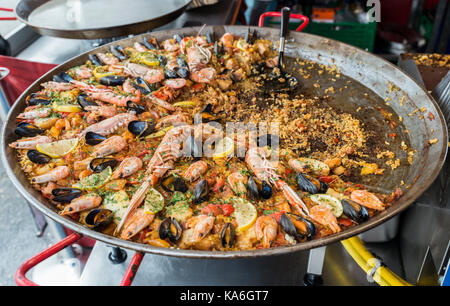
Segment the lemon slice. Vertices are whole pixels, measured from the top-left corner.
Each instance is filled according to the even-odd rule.
[[[216,144],[215,149],[213,156],[213,159],[219,159],[224,158],[228,156],[231,156],[234,152],[234,142],[231,138],[227,137],[225,137],[222,139]]]
[[[181,102],[177,102],[172,105],[175,107],[192,107],[196,105],[197,105],[197,103],[193,101],[179,101]]]
[[[343,211],[343,207],[340,201],[336,198],[327,194],[315,194],[310,196],[310,199],[314,202],[322,206],[325,206],[330,209],[333,214],[335,217],[339,217],[342,215]]]
[[[243,51],[247,51],[248,46],[249,46],[245,40],[241,39],[240,41],[239,39],[236,45],[237,47],[238,48]]]
[[[54,110],[57,112],[61,112],[74,113],[81,112],[81,107],[76,105],[70,104],[64,104],[62,105],[56,105],[54,106]]]
[[[164,207],[164,198],[158,191],[153,188],[150,188],[146,195],[144,204],[143,206],[145,213],[150,214],[155,214],[161,211]]]
[[[235,218],[238,225],[237,231],[242,232],[248,229],[255,223],[257,216],[257,211],[254,205],[244,199],[240,198],[233,198],[233,205],[235,209],[233,215]]]
[[[75,149],[78,144],[78,138],[74,138],[70,139],[67,139],[49,143],[45,143],[37,144],[36,149],[40,152],[45,154],[53,158],[56,158],[61,157],[71,152],[71,151]]]
[[[78,188],[84,190],[88,190],[97,189],[101,187],[107,183],[110,179],[112,175],[112,170],[109,166],[101,172],[92,174],[81,179],[71,187]]]

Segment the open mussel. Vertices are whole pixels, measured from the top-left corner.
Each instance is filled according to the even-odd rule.
[[[96,54],[89,54],[88,57],[92,64],[96,66],[103,66],[104,64]]]
[[[316,234],[316,229],[313,223],[306,219],[300,216],[290,213],[283,213],[280,219],[280,223],[284,231],[288,234],[293,237],[298,241],[307,240],[311,240]]]
[[[111,45],[110,48],[110,52],[121,61],[125,61],[123,60],[127,59],[127,56],[124,50],[120,45],[114,46]]]
[[[99,173],[106,169],[108,167],[114,168],[119,162],[114,158],[104,157],[101,157],[97,158],[93,158],[89,164],[89,169],[95,173]]]
[[[215,34],[214,32],[208,32],[206,35],[206,39],[207,43],[211,44],[216,41]]]
[[[187,68],[188,66],[188,65],[184,58],[183,58],[179,56],[176,59],[178,66],[178,67],[183,68]]]
[[[209,195],[209,185],[207,180],[205,179],[201,179],[196,185],[194,189],[194,194],[193,192],[194,198],[193,202],[197,204],[201,203],[207,200]]]
[[[161,239],[165,239],[168,238],[172,243],[176,243],[180,238],[182,233],[182,229],[180,225],[175,218],[170,217],[165,219],[160,223],[158,230],[159,235]]]
[[[251,31],[249,27],[248,30],[245,36],[245,41],[250,44],[254,44],[255,40],[256,42],[257,36],[256,30],[252,31]]]
[[[136,103],[131,101],[127,101],[126,109],[131,112],[135,113],[136,114],[141,114],[141,113],[145,112],[145,108],[142,106]]]
[[[189,77],[190,73],[189,69],[185,67],[180,67],[176,72],[179,77],[186,79]]]
[[[209,121],[215,120],[215,116],[214,116],[212,108],[212,104],[210,103],[208,103],[200,112],[200,113],[202,120]]]
[[[62,72],[58,74],[53,76],[53,81],[61,83],[70,83],[70,82],[75,80],[65,72]]]
[[[167,59],[164,55],[158,54],[157,57],[158,60],[160,65],[163,66],[165,66],[167,63]]]
[[[25,137],[34,137],[36,136],[44,133],[44,131],[43,129],[39,129],[38,127],[30,123],[26,122],[20,122],[15,130],[15,132],[18,136]]]
[[[133,87],[141,92],[141,94],[146,95],[150,93],[156,89],[156,88],[153,87],[153,85],[151,86],[143,79],[141,77],[137,77],[137,78],[131,81],[131,83]]]
[[[234,225],[233,227],[232,223],[226,223],[221,232],[221,242],[223,247],[228,248],[229,248],[233,247],[235,240],[235,234]]]
[[[125,82],[126,78],[122,76],[112,75],[107,75],[109,76],[104,76],[100,78],[99,83],[106,86],[117,86],[121,85]]]
[[[320,180],[310,176],[302,173],[298,173],[296,176],[296,181],[298,185],[299,189],[300,189],[311,194],[322,193],[326,193],[328,189],[328,185]]]
[[[75,188],[66,187],[63,187],[59,188],[54,188],[52,191],[52,195],[54,196],[52,200],[61,203],[69,203],[76,198],[80,197],[82,194],[82,190]]]
[[[77,102],[80,106],[82,110],[86,112],[86,107],[93,106],[98,106],[98,104],[96,103],[85,94],[83,93],[77,96]]]
[[[85,140],[87,144],[92,145],[96,145],[102,142],[108,138],[104,136],[90,131],[85,134]]]
[[[184,193],[188,191],[188,187],[183,179],[179,176],[172,174],[171,174],[162,180],[161,185],[165,190],[169,192],[173,192],[178,191]]]
[[[139,137],[144,137],[150,134],[154,131],[155,124],[153,122],[147,121],[139,121],[135,120],[137,121],[131,121],[128,125],[128,130],[133,134]]]
[[[46,164],[48,163],[53,159],[47,155],[36,150],[28,150],[27,155],[28,159],[32,162],[38,164]]]
[[[268,134],[264,134],[259,136],[258,136],[256,140],[257,144],[259,147],[263,147],[268,146],[274,149],[278,148],[279,147],[280,139],[278,135]]]
[[[273,192],[272,187],[266,182],[264,181],[263,180],[261,189],[260,194],[263,199],[270,199],[272,196]]]
[[[343,214],[352,220],[358,223],[364,222],[365,221],[369,219],[369,214],[366,208],[365,207],[360,205],[349,199],[343,199],[342,198],[341,203],[343,207]]]
[[[224,49],[222,44],[218,41],[216,41],[214,45],[214,52],[216,56],[219,56],[223,54],[224,53]]]
[[[93,228],[97,228],[108,225],[112,221],[113,217],[113,212],[108,209],[99,208],[91,210],[86,216],[85,215],[84,222],[88,227]]]
[[[151,37],[153,38],[148,39],[144,37],[143,39],[143,43],[146,48],[150,50],[152,50],[159,49],[159,45],[156,39],[156,38]]]
[[[48,105],[52,103],[52,101],[50,98],[43,96],[41,96],[35,93],[34,93],[26,97],[26,102],[28,106],[43,105]]]
[[[265,181],[261,182],[252,176],[250,176],[247,182],[247,186],[248,196],[252,199],[256,200],[261,198],[266,200],[271,198],[273,193],[272,187],[266,182]]]
[[[165,77],[165,78],[169,79],[173,78],[177,78],[179,77],[177,73],[178,67],[175,67],[173,70],[169,69],[165,69],[164,73]]]
[[[173,37],[178,43],[182,43],[180,42],[184,39],[183,38],[181,35],[177,34],[176,33]]]

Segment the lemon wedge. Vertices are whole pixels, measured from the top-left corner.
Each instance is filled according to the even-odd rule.
[[[144,212],[148,214],[155,214],[161,211],[164,207],[164,197],[156,190],[154,188],[150,188],[146,195],[144,204],[143,209],[144,207]]]
[[[237,231],[240,232],[246,231],[248,229],[254,224],[257,218],[257,211],[254,205],[242,198],[232,198],[234,208],[235,208],[233,215],[235,218],[238,225]]]
[[[172,105],[175,107],[192,107],[196,105],[197,105],[197,103],[193,101],[179,101],[181,102],[177,102]]]
[[[238,40],[236,45],[237,47],[238,48],[243,51],[247,51],[247,50],[249,46],[245,40],[241,39],[242,40]]]
[[[56,105],[53,107],[55,112],[61,112],[74,113],[81,112],[81,107],[76,105],[70,104],[65,104],[61,105]]]
[[[221,159],[230,156],[234,153],[234,142],[231,138],[227,137],[224,137],[216,144],[214,153],[212,157],[216,160],[217,159]]]
[[[40,152],[45,154],[53,158],[56,158],[61,157],[71,152],[71,151],[75,149],[78,144],[78,138],[74,138],[70,139],[67,139],[49,143],[45,143],[37,144],[36,149]]]
[[[88,190],[97,189],[101,187],[107,183],[110,179],[112,175],[112,170],[109,166],[101,172],[92,174],[81,179],[71,187],[78,188],[84,190]]]
[[[339,199],[336,198],[327,194],[315,194],[310,196],[310,199],[314,202],[322,206],[329,208],[335,217],[339,217],[342,215],[343,211],[343,207]]]

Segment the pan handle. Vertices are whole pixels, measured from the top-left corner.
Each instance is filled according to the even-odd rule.
[[[16,272],[15,277],[16,284],[19,286],[37,286],[37,284],[33,282],[26,277],[26,273],[32,268],[41,262],[50,257],[54,255],[63,249],[81,239],[83,236],[77,233],[73,233],[54,245],[50,247],[42,252],[36,255],[28,260],[23,264],[20,267]]]
[[[301,25],[295,30],[298,32],[302,31],[309,23],[309,19],[307,16],[296,14],[290,14],[290,17],[293,18],[302,20],[302,21]],[[265,26],[264,25],[264,19],[267,17],[281,17],[281,12],[266,12],[262,14],[261,13],[259,20],[258,26],[261,27]]]
[[[140,252],[136,252],[131,261],[129,265],[121,282],[120,286],[131,286],[132,283],[136,275],[140,265],[144,256],[144,254]]]

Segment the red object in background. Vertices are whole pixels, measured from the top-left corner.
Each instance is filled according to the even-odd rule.
[[[390,0],[380,0],[381,8],[381,23],[386,24],[394,24],[401,25],[406,27],[408,26],[409,18],[411,10],[412,0],[398,0],[394,1]]]
[[[10,72],[8,76],[1,80],[3,90],[10,105],[12,105],[21,94],[37,79],[57,65],[52,64],[40,63],[17,59],[13,57],[4,56],[0,55],[0,67],[8,68]]]

